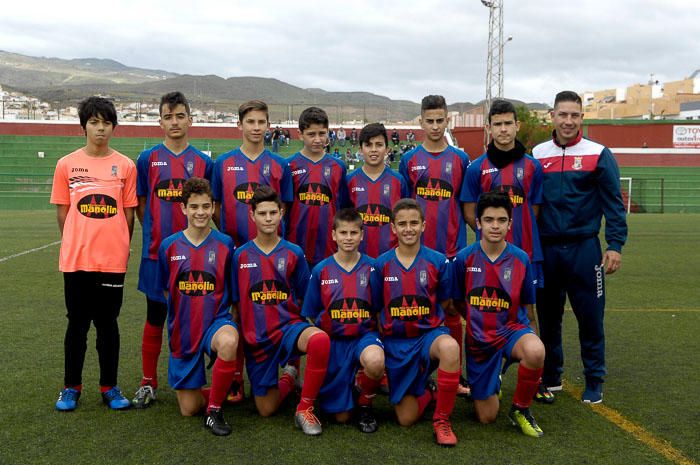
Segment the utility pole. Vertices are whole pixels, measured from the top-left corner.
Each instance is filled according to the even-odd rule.
[[[503,0],[481,0],[482,4],[489,9],[489,31],[487,49],[486,95],[484,105],[484,121],[486,121],[488,112],[493,99],[502,97],[504,88],[503,57],[504,46],[505,44],[503,36]],[[485,147],[488,142],[488,134],[485,129]],[[505,42],[512,40],[510,35]]]

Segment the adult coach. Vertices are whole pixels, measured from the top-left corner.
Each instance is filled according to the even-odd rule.
[[[544,174],[542,207],[538,222],[543,249],[544,287],[537,291],[537,307],[541,337],[546,349],[543,383],[552,391],[561,390],[561,376],[563,372],[563,356],[561,327],[565,301],[567,294],[579,325],[579,336],[586,384],[581,401],[588,403],[602,403],[602,382],[606,372],[603,318],[605,301],[604,275],[616,272],[621,267],[621,251],[627,236],[625,211],[619,186],[619,169],[611,151],[602,145],[584,138],[581,131],[583,117],[581,97],[573,91],[562,91],[556,95],[551,117],[555,128],[552,139],[535,147],[532,154],[542,165]],[[604,215],[607,249],[603,256],[598,236]]]

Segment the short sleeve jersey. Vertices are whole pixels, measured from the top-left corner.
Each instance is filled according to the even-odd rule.
[[[397,172],[387,167],[376,180],[373,180],[359,167],[348,176],[348,190],[351,202],[362,216],[364,225],[364,236],[360,246],[360,251],[374,258],[397,246],[397,239],[390,226],[391,212],[394,204],[400,199],[410,196],[405,179]]]
[[[466,153],[450,145],[442,152],[436,155],[427,151],[422,144],[401,157],[399,171],[407,181],[411,195],[421,206],[425,214],[426,228],[423,237],[423,244],[444,254],[451,259],[458,251],[466,245],[466,228],[460,204],[460,191],[469,160]]]
[[[52,204],[69,206],[62,236],[59,261],[59,269],[63,272],[74,272],[79,271],[121,273],[126,272],[129,254],[130,236],[124,209],[136,207],[137,203],[136,190],[136,166],[131,159],[115,151],[105,157],[91,157],[82,148],[59,159],[55,170],[50,200]]]
[[[509,243],[504,251],[495,261],[491,261],[483,251],[478,241],[459,252],[453,264],[455,283],[453,299],[465,301],[466,308],[466,322],[467,346],[469,353],[479,361],[485,360],[505,345],[512,334],[527,327],[529,322],[525,305],[535,303],[535,289],[530,262],[524,251]]]
[[[289,325],[303,321],[300,307],[309,279],[309,270],[301,248],[283,239],[269,254],[265,253],[251,240],[236,250],[232,263],[233,273],[238,276],[233,280],[232,293],[232,301],[238,305],[242,326],[242,331],[248,354],[259,362],[266,360],[277,348],[282,338],[282,329]]]
[[[347,194],[346,167],[344,162],[328,154],[324,155],[319,161],[314,162],[298,152],[289,159],[293,183],[294,199],[288,216],[286,239],[300,246],[310,264],[314,265],[335,252],[336,246],[332,238],[332,224],[335,213],[340,209],[351,205]]]
[[[508,194],[513,205],[512,217],[513,221],[512,226],[506,237],[507,241],[526,251],[531,261],[543,261],[536,220],[532,206],[542,204],[542,186],[543,174],[541,164],[536,160],[528,155],[500,169],[491,163],[485,154],[472,162],[468,169],[462,186],[460,200],[463,202],[476,203],[483,192],[503,192]],[[477,241],[480,236],[477,231]]]
[[[163,239],[187,227],[187,220],[181,209],[182,189],[185,181],[191,177],[198,177],[211,180],[213,162],[211,158],[190,145],[180,154],[173,153],[162,143],[142,152],[137,159],[137,197],[145,197],[146,201],[142,229],[142,257],[157,260],[159,247]]]
[[[266,149],[254,160],[249,159],[239,148],[216,157],[212,178],[213,199],[221,203],[220,224],[221,230],[233,238],[237,247],[257,236],[256,226],[250,216],[250,202],[255,189],[261,185],[271,186],[279,194],[282,202],[291,203],[293,199],[292,187],[290,170],[286,160]]]
[[[443,324],[444,318],[444,310],[440,303],[451,298],[452,280],[452,273],[449,261],[444,255],[422,245],[410,268],[405,268],[396,257],[396,249],[391,250],[380,256],[376,262],[377,271],[373,285],[380,289],[378,305],[381,309],[379,323],[384,336],[406,338],[416,337]]]
[[[348,271],[338,264],[334,256],[327,257],[313,268],[302,307],[302,316],[313,319],[315,325],[328,333],[331,337],[344,338],[352,338],[361,336],[377,329],[375,302],[376,298],[372,294],[372,274],[375,273],[374,260],[363,254],[352,270]]]
[[[205,240],[196,247],[187,238],[183,231],[173,234],[164,240],[159,248],[158,271],[157,281],[164,291],[168,292],[168,313],[167,322],[170,348],[173,358],[186,358],[198,353],[205,333],[215,319],[222,318],[232,318],[229,311],[230,307],[231,260],[234,250],[233,242],[229,237],[213,229]]]

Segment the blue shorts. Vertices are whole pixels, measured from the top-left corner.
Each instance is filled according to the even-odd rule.
[[[282,331],[283,335],[280,343],[277,347],[275,352],[271,354],[263,362],[258,362],[251,356],[246,355],[246,367],[251,386],[251,390],[254,396],[265,396],[268,390],[277,387],[279,379],[279,367],[285,365],[288,361],[296,356],[300,355],[297,345],[297,341],[302,332],[311,325],[306,322],[299,322],[285,327]]]
[[[482,362],[477,362],[474,358],[467,353],[467,372],[473,400],[485,400],[499,392],[501,386],[502,360],[506,357],[506,364],[503,371],[514,361],[511,357],[512,350],[521,337],[527,334],[535,334],[530,328],[524,328],[513,333],[509,338],[506,344],[489,358]]]
[[[229,318],[218,318],[214,320],[205,333],[198,352],[186,358],[175,358],[170,353],[168,369],[168,382],[172,388],[176,390],[185,389],[196,389],[200,388],[206,384],[205,366],[204,353],[211,357],[213,352],[211,348],[212,339],[217,331],[224,326],[231,326],[238,331],[237,325]]]
[[[430,359],[430,348],[435,339],[440,336],[449,333],[448,328],[440,326],[414,338],[400,338],[388,337],[384,338],[386,371],[390,389],[389,400],[392,405],[396,405],[407,395],[419,396],[424,393],[427,380],[431,374],[437,367],[439,361]]]
[[[159,302],[166,303],[166,300],[162,289],[157,282],[157,277],[158,261],[142,257],[140,262],[138,282],[138,290],[144,293],[148,299]]]
[[[331,338],[330,354],[327,373],[322,387],[319,393],[320,408],[325,412],[333,414],[352,410],[354,406],[353,395],[353,389],[355,377],[360,364],[360,357],[363,351],[370,345],[376,345],[383,349],[383,345],[376,330],[357,338]]]

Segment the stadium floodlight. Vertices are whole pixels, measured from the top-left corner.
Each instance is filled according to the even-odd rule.
[[[503,0],[481,0],[482,4],[489,9],[489,31],[487,49],[486,95],[484,105],[484,121],[493,100],[493,98],[503,97],[503,69],[504,65],[503,60],[503,54],[505,42],[503,36]],[[488,133],[485,128],[485,147],[488,141]],[[512,36],[509,36],[507,41],[512,40]]]

